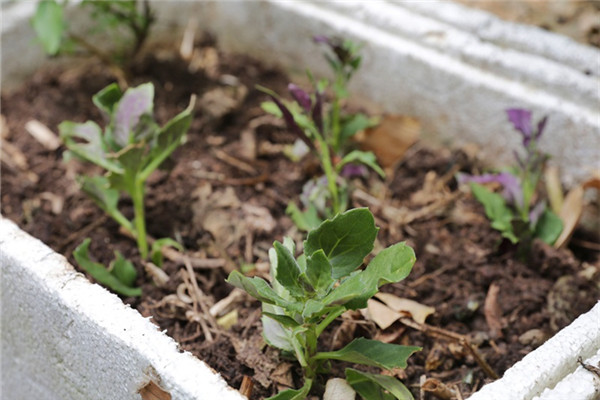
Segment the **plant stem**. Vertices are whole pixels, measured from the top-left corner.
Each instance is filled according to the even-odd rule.
[[[340,151],[341,140],[340,113],[340,103],[337,92],[333,101],[333,105],[331,117],[332,141],[332,147],[335,153]]]
[[[337,174],[333,166],[330,153],[329,148],[327,144],[324,140],[320,140],[320,144],[321,160],[324,172],[326,176],[329,190],[332,198],[333,211],[334,215],[342,211],[340,206],[338,190],[337,185]]]
[[[134,182],[133,192],[131,193],[134,209],[134,219],[135,235],[142,260],[147,258],[148,252],[148,246],[147,242],[145,221],[144,200],[144,181],[137,179]]]

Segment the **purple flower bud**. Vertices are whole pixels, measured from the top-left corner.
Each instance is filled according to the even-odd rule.
[[[528,146],[532,136],[531,121],[531,113],[529,110],[521,109],[507,109],[506,111],[509,121],[513,124],[514,128],[523,134],[523,144],[526,148]]]
[[[305,111],[308,115],[311,111],[311,103],[310,95],[305,91],[296,85],[292,83],[288,84],[288,89],[292,96],[296,101]]]
[[[340,174],[343,177],[348,178],[359,177],[363,177],[368,175],[368,171],[366,167],[365,166],[361,164],[356,164],[350,163],[345,165],[344,165]]]
[[[531,224],[534,226],[536,225],[539,219],[545,210],[546,209],[546,205],[544,201],[541,201],[532,208],[529,214],[529,219]]]
[[[548,118],[549,117],[545,116],[538,122],[537,132],[535,136],[536,141],[541,136],[546,124]]]
[[[457,178],[459,184],[467,183],[471,182],[481,184],[495,182],[503,186],[503,197],[510,203],[514,204],[520,208],[523,206],[523,194],[519,179],[513,175],[507,172],[503,172],[498,174],[485,174],[477,176],[474,176],[466,174],[460,174]]]

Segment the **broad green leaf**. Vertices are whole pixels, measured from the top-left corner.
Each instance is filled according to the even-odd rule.
[[[275,278],[291,295],[299,298],[304,296],[304,291],[301,285],[300,278],[301,271],[296,261],[288,248],[279,242],[275,241],[274,246],[277,256],[277,267],[275,271]]]
[[[129,88],[123,95],[119,101],[114,112],[113,129],[114,141],[123,148],[130,143],[135,129],[139,122],[143,114],[152,114],[154,93],[154,87],[152,83],[146,83],[133,88]]]
[[[342,121],[342,127],[340,135],[341,137],[341,142],[344,143],[358,132],[370,127],[374,126],[378,123],[376,119],[370,118],[366,115],[362,113],[357,113],[349,116]]]
[[[244,290],[250,295],[264,303],[272,304],[280,306],[289,311],[301,312],[302,304],[284,299],[275,292],[264,279],[258,277],[250,278],[243,275],[238,271],[232,271],[226,281],[234,286]]]
[[[305,384],[301,389],[287,389],[280,392],[276,395],[265,399],[266,400],[304,400],[306,399],[313,382]]]
[[[109,288],[115,292],[125,296],[132,297],[141,296],[141,288],[132,287],[120,281],[120,280],[101,264],[90,260],[88,250],[91,240],[87,238],[74,250],[73,255],[79,266],[93,277],[100,284]]]
[[[104,168],[109,171],[119,174],[123,173],[123,170],[119,164],[113,160],[107,159],[106,154],[107,150],[102,138],[102,132],[99,126],[93,121],[88,121],[82,124],[69,121],[64,121],[59,126],[60,136],[69,150],[78,157],[86,160]]]
[[[263,303],[262,307],[263,315],[261,318],[263,326],[263,336],[265,340],[269,345],[286,351],[293,352],[294,348],[292,343],[293,339],[292,338],[293,334],[291,330],[286,328],[278,321],[270,317],[270,315],[282,315],[284,311],[282,308],[271,304]]]
[[[404,346],[395,344],[385,343],[379,341],[362,338],[357,338],[340,350],[329,352],[320,352],[315,355],[313,359],[331,359],[372,366],[378,367],[389,370],[395,368],[406,368],[407,364],[406,361],[414,352],[422,350],[416,346]]]
[[[365,165],[369,167],[379,174],[383,178],[385,178],[385,173],[382,169],[377,162],[375,155],[371,152],[367,152],[355,150],[345,156],[336,167],[337,171],[341,171],[344,165],[357,162]]]
[[[517,243],[518,239],[514,234],[512,226],[513,213],[506,204],[505,199],[499,194],[492,192],[482,185],[475,183],[471,183],[470,185],[472,193],[475,197],[484,207],[487,217],[491,220],[491,227],[501,232],[503,236],[510,240],[513,243]]]
[[[364,208],[350,210],[336,216],[332,219],[324,221],[316,230],[310,231],[304,243],[305,254],[309,256],[322,249],[332,265],[334,279],[338,279],[347,275],[360,266],[365,258],[372,250],[378,230],[375,226],[374,219],[369,210]]]
[[[114,83],[109,85],[92,97],[92,102],[108,116],[112,115],[114,108],[121,98],[123,94],[117,83]]]
[[[553,212],[549,209],[546,209],[536,224],[535,229],[534,236],[540,239],[546,243],[552,245],[557,240],[561,233],[563,229],[563,224],[561,219]]]
[[[290,216],[297,228],[303,231],[310,231],[318,227],[322,222],[321,218],[318,216],[318,212],[316,208],[311,204],[307,210],[303,212],[298,207],[294,202],[290,202],[286,209],[286,214]]]
[[[267,312],[263,311],[262,315],[263,315],[272,319],[280,323],[283,327],[294,328],[296,327],[300,324],[292,318],[288,316],[284,315]]]
[[[334,282],[332,275],[332,267],[323,250],[319,250],[306,258],[306,276],[309,282],[320,296],[326,295]]]
[[[151,248],[151,259],[153,263],[159,267],[162,267],[163,259],[163,254],[162,249],[165,247],[172,247],[180,251],[184,250],[183,246],[178,242],[170,238],[162,238],[154,241]]]
[[[54,0],[41,0],[38,4],[36,11],[31,21],[34,30],[46,53],[50,55],[56,55],[60,49],[63,35],[66,28],[63,13],[63,7]]]
[[[111,263],[109,268],[112,274],[117,277],[119,281],[130,287],[134,284],[137,277],[137,271],[131,262],[123,257],[123,256],[120,252],[116,251],[115,254],[115,259]]]
[[[359,371],[348,367],[345,371],[346,375],[346,380],[359,395],[366,399],[373,400],[391,400],[395,399],[402,400],[415,400],[410,392],[400,381],[393,377]]]
[[[323,302],[328,305],[333,303],[340,304],[344,304],[349,309],[356,309],[366,307],[367,300],[376,294],[380,286],[388,283],[397,282],[405,278],[409,274],[416,259],[413,249],[408,246],[404,243],[397,243],[381,251],[369,264],[364,270],[358,272],[346,279],[325,298]]]

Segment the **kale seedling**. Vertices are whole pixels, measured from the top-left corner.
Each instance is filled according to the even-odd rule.
[[[89,41],[69,30],[69,25],[65,16],[65,7],[68,1],[58,2],[54,0],[40,0],[35,15],[30,20],[40,43],[46,53],[53,56],[57,54],[81,50],[95,55],[119,74],[125,74],[121,67],[125,65],[136,57],[148,37],[152,25],[155,19],[149,4],[148,0],[109,0],[105,1],[85,0],[80,3],[80,7],[89,9],[91,18],[94,24],[92,33],[105,32],[115,33],[115,55],[109,55]],[[127,31],[131,33],[129,41],[122,33]],[[116,49],[120,45],[121,49]]]
[[[527,247],[533,238],[538,238],[549,244],[553,244],[561,233],[563,227],[560,218],[546,206],[546,201],[536,199],[536,192],[548,155],[539,150],[538,143],[546,126],[547,117],[542,118],[538,123],[536,128],[532,127],[531,112],[523,109],[508,109],[506,112],[509,120],[522,137],[523,154],[514,153],[518,165],[507,171],[494,174],[486,174],[478,176],[459,175],[459,182],[469,182],[474,196],[484,206],[487,217],[491,220],[491,226],[501,232],[503,236],[514,244],[521,243]],[[500,184],[503,188],[502,194],[493,192],[481,184],[492,182]]]
[[[282,391],[270,399],[305,399],[314,383],[318,373],[326,371],[330,360],[337,360],[389,369],[406,367],[406,360],[418,347],[389,344],[363,338],[356,339],[340,350],[322,352],[318,350],[318,338],[330,323],[347,310],[354,310],[366,307],[368,299],[377,293],[380,286],[402,280],[408,275],[415,261],[414,251],[404,243],[395,244],[379,252],[364,269],[358,269],[372,249],[378,231],[371,213],[365,208],[349,210],[323,222],[318,228],[309,232],[304,244],[304,252],[298,258],[294,257],[295,250],[293,241],[286,237],[282,243],[276,241],[269,253],[271,265],[271,285],[259,277],[249,278],[234,270],[228,277],[228,283],[244,290],[263,303],[263,335],[268,344],[294,356],[303,368],[304,384],[301,388]],[[413,399],[407,389],[397,379],[346,369],[347,380],[359,394],[366,398],[397,399]]]
[[[151,83],[146,83],[123,93],[116,84],[111,84],[93,97],[93,102],[105,115],[109,121],[103,132],[93,120],[82,123],[66,121],[59,125],[60,135],[68,149],[67,158],[73,155],[102,167],[107,172],[103,175],[79,177],[82,188],[94,201],[100,207],[136,239],[140,254],[143,259],[148,258],[148,246],[144,207],[145,181],[182,142],[191,122],[194,97],[188,108],[173,118],[162,129],[153,119],[153,109],[154,87]],[[117,209],[121,191],[130,196],[134,210],[134,218],[131,222]],[[176,242],[169,239],[162,239],[155,242],[152,251],[153,260],[159,261],[161,257],[157,253],[162,245],[172,245]],[[79,264],[87,257],[87,246],[76,253],[80,255]]]
[[[342,114],[341,109],[342,102],[348,95],[347,84],[360,64],[361,58],[357,55],[358,47],[350,41],[316,36],[315,41],[328,44],[335,57],[326,55],[334,73],[334,82],[331,86],[326,79],[316,82],[311,73],[307,72],[313,87],[312,94],[293,84],[288,84],[288,90],[295,101],[286,101],[270,90],[262,87],[260,89],[271,97],[272,102],[265,102],[262,106],[266,111],[284,119],[289,130],[297,135],[304,147],[313,151],[319,159],[324,175],[308,182],[303,191],[304,206],[306,211],[302,212],[295,203],[290,203],[287,210],[298,227],[307,231],[318,226],[323,217],[330,217],[347,209],[348,203],[348,192],[345,178],[350,177],[355,173],[357,163],[370,167],[383,177],[385,176],[373,153],[356,150],[348,151],[348,143],[351,137],[361,130],[373,125],[377,122],[361,113],[351,114]],[[325,93],[331,87],[331,102],[327,101]]]

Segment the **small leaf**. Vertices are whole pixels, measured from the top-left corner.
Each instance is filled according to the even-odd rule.
[[[358,162],[363,164],[369,167],[379,174],[383,178],[385,178],[385,173],[382,169],[377,162],[375,155],[371,152],[367,152],[355,150],[343,157],[343,159],[336,166],[336,168],[339,172],[346,164]]]
[[[126,229],[132,232],[133,228],[131,223],[118,209],[119,194],[118,190],[111,188],[109,180],[103,176],[95,176],[91,177],[83,176],[79,178],[81,179],[82,190],[104,211],[113,218]]]
[[[487,216],[491,220],[491,227],[501,232],[503,236],[510,240],[513,243],[517,243],[518,239],[513,232],[512,224],[513,214],[506,204],[506,200],[500,195],[491,191],[480,184],[474,183],[470,183],[471,190],[476,199],[483,205]]]
[[[406,361],[414,352],[422,350],[420,347],[412,346],[404,346],[395,344],[385,343],[379,341],[362,338],[357,338],[340,350],[329,352],[320,352],[315,355],[313,359],[331,359],[378,367],[389,370],[395,368],[406,368],[407,364]]]
[[[65,27],[63,12],[63,7],[55,1],[43,0],[38,3],[36,11],[31,21],[34,30],[46,53],[50,55],[56,55],[60,48]]]
[[[79,266],[93,277],[100,284],[109,288],[115,292],[125,296],[132,297],[140,296],[142,292],[140,288],[135,288],[125,284],[120,280],[101,264],[90,260],[88,250],[91,240],[87,238],[73,251],[73,255]]]
[[[92,97],[92,102],[108,116],[112,115],[114,108],[121,98],[123,94],[117,83],[114,83],[109,85]]]
[[[325,392],[323,396],[323,400],[354,400],[356,396],[354,389],[350,386],[346,380],[339,378],[329,378],[326,384]]]
[[[279,118],[283,117],[283,115],[280,109],[275,102],[271,101],[265,101],[260,104],[261,108],[266,112],[275,116]]]
[[[347,381],[357,393],[365,399],[374,400],[378,399],[385,400],[391,399],[406,400],[413,400],[414,398],[410,392],[400,381],[393,377],[389,376],[368,373],[356,370],[348,367],[345,371]]]
[[[322,222],[318,215],[317,209],[311,204],[306,211],[302,212],[294,202],[290,202],[286,209],[286,214],[290,216],[297,228],[303,231],[310,231],[318,227]]]
[[[267,312],[263,311],[263,315],[272,319],[278,322],[283,326],[289,328],[294,328],[300,325],[299,324],[299,323],[292,318],[288,316],[284,315]]]
[[[277,256],[277,267],[275,271],[275,278],[283,287],[289,291],[292,296],[299,297],[304,297],[304,291],[300,282],[300,277],[301,271],[296,261],[288,248],[279,242],[275,241],[274,246]]]
[[[334,283],[334,279],[332,277],[332,267],[323,250],[319,250],[306,258],[306,277],[310,283],[317,292],[321,296],[326,294]]]
[[[114,116],[113,127],[114,131],[113,133],[115,142],[122,147],[126,146],[131,140],[134,131],[139,122],[142,115],[151,113],[153,108],[154,86],[150,83],[146,83],[135,88],[131,88],[126,91],[117,104]]]
[[[540,239],[551,246],[557,240],[561,233],[563,229],[563,225],[562,221],[558,215],[557,215],[549,209],[546,209],[542,214],[537,223],[535,227],[534,236]]]
[[[364,208],[350,210],[322,223],[318,228],[310,232],[304,243],[305,254],[309,256],[322,249],[332,265],[334,279],[338,279],[349,274],[361,265],[364,259],[372,250],[378,230],[375,226],[374,219],[369,210]]]
[[[250,278],[244,276],[238,271],[232,271],[226,281],[230,284],[244,290],[250,295],[264,303],[272,304],[280,306],[290,311],[301,312],[302,308],[302,305],[298,303],[286,300],[277,294],[264,279],[258,277]]]
[[[178,242],[170,238],[162,238],[154,241],[152,245],[151,252],[151,260],[156,266],[161,267],[163,260],[163,254],[162,249],[165,247],[172,247],[182,252],[184,249],[182,245]]]
[[[261,319],[263,327],[263,336],[267,344],[285,351],[294,352],[294,347],[292,343],[293,339],[292,340],[293,332],[285,328],[282,324],[269,316],[263,315]],[[264,303],[262,304],[263,314],[267,313],[271,315],[278,314],[282,314],[283,312],[282,308],[270,304]]]
[[[362,113],[357,113],[349,116],[342,121],[342,127],[340,135],[341,142],[344,143],[349,139],[359,132],[363,130],[376,125],[378,120],[370,118],[366,115]]]
[[[304,385],[301,389],[287,389],[280,392],[276,395],[265,399],[266,400],[304,400],[306,399],[312,385],[312,382]]]
[[[137,271],[131,262],[123,257],[123,256],[120,252],[116,251],[115,254],[115,259],[111,262],[110,266],[110,270],[113,275],[117,277],[117,279],[123,283],[127,286],[132,287],[137,277]]]

